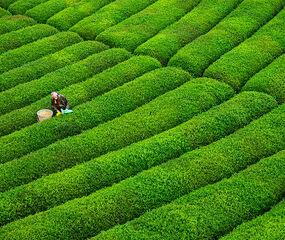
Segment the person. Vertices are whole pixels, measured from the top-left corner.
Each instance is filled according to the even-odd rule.
[[[69,106],[70,106],[70,102],[66,97],[61,94],[55,93],[57,92],[52,92],[51,94],[52,98],[51,103],[52,109],[54,113],[54,115],[56,115],[60,114],[62,109],[64,110],[68,110]]]

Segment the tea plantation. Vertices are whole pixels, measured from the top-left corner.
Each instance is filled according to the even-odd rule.
[[[0,0],[0,239],[7,240],[135,240],[187,240],[206,239],[237,240],[281,240],[285,238],[285,0]],[[70,100],[72,113],[52,117],[41,122],[36,115],[39,110],[51,108],[51,92],[58,92]]]

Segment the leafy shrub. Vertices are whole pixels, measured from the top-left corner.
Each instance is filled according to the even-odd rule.
[[[164,29],[152,38],[138,47],[134,53],[137,54],[149,55],[157,59],[164,65],[166,65],[171,57],[181,48],[201,35],[205,34],[207,32],[230,12],[242,1],[240,0],[234,0],[228,1],[220,0],[216,1],[210,0],[202,0],[195,8],[178,21]],[[84,36],[78,31],[76,31],[79,35]],[[91,32],[91,29],[88,30]]]
[[[36,21],[26,16],[18,15],[14,15],[16,16],[5,16],[1,18],[0,19],[0,34],[8,33],[9,32],[18,30],[26,27],[31,26],[36,24]]]
[[[71,108],[90,100],[95,97],[134,79],[145,73],[161,66],[155,59],[148,57],[133,57],[126,61],[118,64],[113,67],[106,70],[83,82],[75,84],[59,91],[71,101]],[[50,95],[49,95],[30,105],[20,109],[18,109],[7,114],[0,116],[0,136],[5,135],[20,129],[36,122],[35,112],[41,109],[45,109],[50,108]]]
[[[132,110],[141,105],[148,102],[156,97],[185,83],[185,79],[180,78],[174,80],[166,74],[173,75],[177,72],[168,69],[152,72],[130,83],[112,91],[91,101],[73,108],[74,114],[61,118],[54,118],[39,124],[35,124],[29,127],[13,133],[7,136],[0,138],[1,151],[4,155],[0,158],[6,160],[18,157],[46,146],[60,139],[80,133],[84,130],[91,128],[99,124],[112,119]],[[103,78],[105,81],[108,73],[103,73],[103,77],[97,76],[82,84],[78,84],[66,89],[65,92],[69,91],[69,94],[76,94],[74,98],[82,98],[86,101],[103,90],[107,82],[102,83]],[[11,150],[10,146],[11,140],[17,148],[12,151],[5,153],[4,149],[7,147]],[[113,87],[119,84],[121,80],[117,80],[118,76],[112,79],[112,83]],[[125,75],[124,82],[133,77],[133,74],[129,74],[129,77]],[[135,61],[129,61],[128,66],[133,66]],[[150,67],[146,66],[139,69],[142,71]],[[77,88],[85,90],[80,92]],[[141,90],[138,93],[136,87]],[[157,67],[160,64],[155,63]],[[141,63],[145,63],[144,59]],[[155,90],[152,90],[152,85]],[[154,65],[152,60],[152,67]],[[171,78],[172,82],[169,81]],[[148,64],[150,64],[151,59]]]
[[[1,9],[1,4],[0,7],[0,17],[7,16],[8,16],[12,15],[10,12],[2,8]]]
[[[277,105],[276,101],[271,97],[262,93],[248,92],[244,92],[225,102],[209,110],[174,128],[122,149],[94,159],[89,162],[79,165],[68,170],[47,176],[22,186],[10,190],[0,196],[0,204],[3,210],[0,214],[0,224],[44,210],[63,203],[69,200],[87,195],[99,189],[132,176],[142,171],[165,162],[197,147],[209,144],[214,141],[218,140],[240,128],[267,112]],[[151,76],[155,72],[164,71],[165,68],[145,75],[122,87],[121,89],[126,89],[130,87],[129,91],[134,90],[130,86],[137,87],[138,84],[145,84],[146,76]],[[115,88],[114,93],[118,92]],[[106,94],[105,97],[111,96]]]
[[[17,0],[17,1],[9,5],[8,10],[15,15],[16,14],[25,14],[26,11],[42,3],[49,1],[50,0]]]
[[[250,38],[231,51],[222,56],[219,60],[214,63],[204,72],[204,76],[208,77],[212,77],[231,85],[234,89],[238,90],[256,73],[268,65],[285,51],[285,8],[282,11]]]
[[[68,8],[67,8],[48,19],[47,23],[53,26],[54,26],[62,31],[66,31],[75,24],[86,17],[87,17],[106,5],[114,1],[115,0],[86,0],[78,3]]]
[[[78,2],[80,2],[80,0],[50,0],[48,1],[38,5],[31,9],[26,12],[25,15],[29,16],[41,23],[46,23],[47,20],[54,15],[59,12],[66,8],[71,6],[77,3]]]
[[[268,159],[231,178],[215,185],[211,185],[192,193],[190,192],[209,184],[214,183],[239,171],[256,162],[261,158],[269,156],[285,148],[285,103],[283,105],[229,136],[209,145],[188,153],[180,157],[141,173],[132,178],[127,179],[111,187],[102,189],[86,197],[72,200],[66,203],[48,210],[8,224],[0,229],[0,237],[4,236],[8,239],[15,239],[36,238],[44,239],[51,236],[57,239],[84,239],[122,223],[137,217],[149,210],[162,206],[186,194],[190,194],[176,203],[187,201],[193,203],[195,213],[202,217],[208,216],[209,220],[196,218],[189,209],[189,222],[194,224],[193,230],[197,228],[198,223],[203,234],[211,234],[210,229],[216,229],[216,234],[222,229],[220,234],[240,223],[261,213],[281,199],[285,192],[285,164],[284,152],[278,157]],[[213,224],[215,217],[219,219],[217,228],[210,228]],[[224,211],[228,210],[227,214],[218,207],[219,202],[225,205]],[[166,219],[170,221],[174,218],[170,217],[157,222],[163,223]],[[176,229],[179,233],[178,223],[174,220]],[[93,171],[93,177],[97,178],[97,173]],[[121,168],[116,170],[122,172]],[[156,221],[149,221],[150,224]],[[56,160],[60,162],[60,157]],[[205,207],[205,212],[201,213]]]
[[[264,159],[245,170],[231,177],[215,184],[205,187],[187,195],[167,205],[149,212],[137,219],[103,233],[91,240],[100,239],[143,239],[154,239],[185,239],[191,236],[191,239],[216,239],[231,230],[239,224],[252,218],[265,211],[280,200],[285,192],[285,150],[267,159]],[[243,238],[239,237],[238,239],[250,239],[245,236]],[[282,232],[279,232],[280,237]]]
[[[115,25],[131,16],[132,15],[142,10],[157,0],[118,0],[111,3],[100,9],[92,15],[82,20],[69,29],[76,32],[85,39],[95,39],[97,35],[104,31],[110,27]]]
[[[134,51],[137,47],[147,40],[152,37],[164,28],[176,21],[196,6],[199,0],[158,0],[158,1],[146,8],[140,12],[134,15],[114,26],[109,28],[103,32],[98,35],[96,39],[112,47],[122,47],[130,51]]]
[[[0,55],[6,51],[21,47],[22,46],[35,41],[55,34],[59,32],[55,28],[48,25],[38,24],[35,25],[31,26],[15,31],[10,32],[2,35],[0,37]]]
[[[38,59],[46,55],[59,51],[65,47],[83,40],[78,36],[80,35],[70,32],[62,32],[51,36],[28,44],[16,49],[7,52],[1,55],[0,60],[0,74],[27,63]]]
[[[15,86],[22,83],[28,82],[41,77],[46,74],[54,71],[65,66],[73,63],[83,59],[89,56],[98,52],[98,48],[102,48],[102,44],[94,41],[85,41],[65,48],[53,54],[48,55],[35,61],[28,63],[18,68],[13,69],[0,75],[0,91],[6,90]],[[107,49],[107,45],[106,47],[103,49]]]
[[[132,55],[124,49],[111,49],[104,51],[107,47],[103,44],[98,44],[97,53],[77,62],[59,69],[40,78],[27,83],[21,84],[15,87],[0,93],[0,101],[4,101],[0,108],[0,114],[7,113],[11,111],[25,106],[37,101],[53,91],[57,91],[72,84],[83,81],[100,72],[112,66],[129,58]]]
[[[262,215],[251,221],[246,222],[239,226],[232,232],[221,239],[221,240],[225,240],[232,239],[230,240],[241,239],[239,240],[246,239],[253,239],[274,240],[272,239],[279,240],[284,237],[284,227],[285,205],[285,198],[280,203],[275,206],[268,212]]]
[[[23,157],[0,165],[0,190],[3,191],[24,184],[48,174],[62,170],[73,166],[76,164],[88,161],[94,158],[111,151],[116,150],[159,133],[173,127],[214,106],[230,98],[233,94],[233,90],[227,85],[213,80],[212,83],[198,84],[187,83],[178,88],[160,96],[149,103],[132,111],[112,120],[99,125],[78,135],[64,139]],[[189,79],[189,75],[180,69],[180,73],[174,74],[175,78]],[[24,170],[22,166],[26,166]]]
[[[275,60],[275,61],[265,68],[252,77],[245,85],[242,89],[244,91],[256,91],[263,92],[267,93],[276,98],[277,101],[281,104],[281,103],[285,103],[285,70],[284,72],[285,66],[285,56],[283,53],[283,55]]]
[[[265,0],[244,0],[239,6],[211,30],[206,34],[198,38],[177,52],[170,60],[168,64],[170,66],[180,67],[195,76],[201,76],[207,67],[218,59],[224,54],[229,51],[249,37],[276,14],[282,7],[282,1],[278,0],[269,1]],[[239,68],[242,64],[238,64]]]

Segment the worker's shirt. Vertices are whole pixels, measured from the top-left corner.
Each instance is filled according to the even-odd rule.
[[[64,96],[60,94],[58,94],[59,98],[59,101],[57,98],[56,100],[54,99],[51,100],[51,104],[53,111],[57,112],[55,111],[59,110],[64,109],[64,110],[69,108],[70,103],[68,99]]]

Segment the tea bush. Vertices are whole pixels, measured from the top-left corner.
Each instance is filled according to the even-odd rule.
[[[230,85],[236,90],[239,91],[248,80],[256,73],[268,65],[276,58],[283,54],[285,50],[285,8],[282,11],[250,38],[231,51],[222,56],[221,58],[206,69],[203,75],[207,77],[212,77],[221,81],[225,82]]]
[[[39,40],[28,44],[21,47],[7,52],[2,54],[0,58],[0,74],[7,71],[25,64],[38,59],[44,56],[58,51],[68,46],[83,40],[78,34],[70,32],[61,32],[54,35]]]
[[[69,200],[87,195],[99,189],[132,176],[142,171],[165,162],[186,152],[220,139],[246,125],[252,120],[254,120],[278,105],[272,97],[262,93],[250,92],[244,92],[221,104],[212,108],[205,112],[178,126],[145,140],[116,151],[91,160],[91,161],[61,172],[44,177],[25,185],[20,186],[0,195],[0,204],[2,207],[2,213],[0,210],[0,219],[2,224],[15,219],[46,210],[54,206],[59,205]],[[151,73],[135,80],[137,82],[143,84],[147,75],[154,75]],[[137,86],[135,83],[129,83],[125,88],[130,85]]]
[[[191,118],[228,99],[233,95],[233,91],[228,85],[215,81],[209,80],[209,83],[200,84],[186,83],[176,89],[162,95],[143,106],[112,120],[99,125],[78,135],[64,139],[23,157],[0,165],[0,190],[3,191],[16,186],[24,184],[48,174],[72,167],[76,164],[88,161],[105,153],[116,150],[164,131],[190,119]],[[186,72],[182,72],[180,77],[189,78]],[[22,166],[26,166],[24,170]]]
[[[208,66],[220,58],[221,56],[229,51],[249,37],[255,32],[264,24],[270,20],[281,9],[283,5],[282,1],[278,0],[269,1],[265,0],[244,0],[239,6],[218,24],[210,31],[206,34],[196,39],[177,52],[170,60],[168,65],[173,66],[180,67],[195,76],[202,76],[203,73]],[[280,23],[279,27],[282,27]]]

